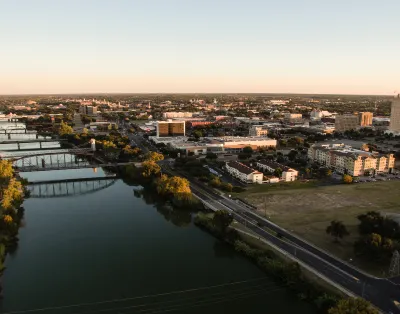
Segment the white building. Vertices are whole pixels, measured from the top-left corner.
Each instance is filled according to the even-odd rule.
[[[346,173],[353,176],[358,176],[363,175],[366,173],[385,173],[390,172],[394,167],[395,159],[393,154],[389,154],[383,155],[376,152],[368,152],[361,150],[355,149],[342,143],[340,144],[316,144],[311,146],[308,150],[308,156],[309,160],[316,162],[329,168],[331,168],[340,173]]]
[[[164,112],[163,114],[163,118],[165,119],[180,118],[190,118],[194,115],[190,112]]]
[[[302,119],[302,114],[300,113],[285,113],[284,115],[285,119],[290,120],[298,120]]]
[[[263,171],[275,172],[276,169],[280,168],[282,171],[281,178],[279,178],[283,181],[287,182],[294,181],[297,179],[298,175],[298,171],[296,170],[281,164],[274,162],[270,161],[260,160],[261,161],[257,161],[256,165],[261,169],[263,169]]]
[[[228,172],[234,177],[245,183],[255,183],[262,184],[263,182],[263,175],[262,173],[247,166],[239,162],[233,161],[229,161],[231,162],[226,163],[225,167]]]
[[[275,148],[277,144],[277,140],[266,137],[235,137],[225,136],[227,137],[213,138],[209,138],[208,140],[213,143],[224,143],[224,150],[227,152],[237,153],[242,151],[243,148],[249,146],[255,150],[260,147],[270,147]]]

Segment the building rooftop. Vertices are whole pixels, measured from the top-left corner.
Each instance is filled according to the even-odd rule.
[[[289,167],[273,161],[261,160],[259,160],[258,163],[268,166],[271,168],[275,169],[279,168],[287,172],[291,171],[295,171],[295,170]]]
[[[233,161],[231,161],[227,163],[227,165],[238,170],[239,172],[247,174],[255,173],[257,174],[261,174],[261,173],[239,162]]]

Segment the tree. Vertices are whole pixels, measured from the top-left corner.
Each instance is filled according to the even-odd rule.
[[[353,180],[352,176],[345,174],[343,176],[343,182],[347,184],[349,184],[353,182]]]
[[[354,246],[354,250],[357,255],[366,257],[371,260],[380,261],[388,261],[392,255],[394,249],[394,245],[392,240],[388,238],[383,238],[380,234],[373,233],[357,241]]]
[[[299,152],[295,150],[291,150],[288,154],[289,161],[290,160],[292,161],[295,160],[296,157],[298,153]]]
[[[335,242],[339,242],[339,238],[341,239],[345,236],[349,235],[349,233],[347,230],[346,226],[340,221],[333,220],[330,224],[326,229],[326,233],[331,235],[335,240]]]
[[[336,306],[330,309],[329,308],[328,314],[379,314],[379,311],[375,310],[371,305],[371,304],[364,299],[360,298],[350,298],[346,299],[343,299],[338,302]]]
[[[214,160],[218,158],[217,154],[210,152],[209,151],[206,155],[207,160],[208,159],[210,159]]]
[[[157,175],[159,174],[161,170],[160,166],[153,161],[149,160],[150,161],[144,161],[142,164],[143,171],[142,172],[143,177],[148,177],[152,176]]]
[[[0,183],[2,186],[7,183],[8,183],[11,178],[13,177],[14,173],[13,167],[11,162],[7,160],[0,160]]]
[[[160,161],[164,159],[164,155],[160,153],[156,152],[151,152],[147,153],[145,158],[146,158],[147,161],[151,161],[156,162]]]
[[[251,146],[247,146],[242,149],[243,154],[245,154],[249,156],[251,156],[253,154],[253,150]]]
[[[282,174],[282,172],[283,172],[281,168],[280,169],[279,167],[275,169],[274,174],[275,176],[280,178]]]
[[[21,182],[17,181],[15,178],[11,178],[7,186],[3,191],[2,199],[1,201],[1,205],[3,209],[8,209],[12,208],[15,204],[15,203],[20,201],[21,199],[22,201],[23,192],[23,188]]]
[[[222,183],[221,185],[221,189],[227,192],[232,192],[233,188],[233,185],[229,183]]]
[[[325,176],[330,177],[331,177],[333,173],[331,169],[326,169],[325,172]]]
[[[386,238],[400,239],[400,227],[398,223],[392,219],[388,217],[384,217],[378,212],[370,211],[365,214],[362,214],[357,217],[360,222],[358,227],[360,235],[368,235],[372,233],[376,233]]]
[[[65,124],[62,120],[60,126],[58,133],[59,131],[59,135],[62,136],[70,134],[71,134],[75,133],[73,132],[73,128],[66,123]]]
[[[233,219],[233,217],[231,213],[227,210],[223,209],[224,210],[219,210],[214,213],[213,222],[214,226],[218,228],[220,231],[225,232],[226,228],[232,223]]]

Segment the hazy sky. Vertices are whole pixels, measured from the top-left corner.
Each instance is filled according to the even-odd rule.
[[[389,94],[400,89],[400,0],[106,0],[0,0],[0,94],[35,93],[108,92],[278,92],[311,93]]]

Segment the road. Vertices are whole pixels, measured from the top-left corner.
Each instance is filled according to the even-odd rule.
[[[302,239],[253,212],[249,206],[219,194],[198,180],[179,173],[179,175],[184,176],[189,180],[192,191],[195,195],[215,209],[226,209],[230,210],[236,221],[243,224],[257,234],[277,246],[284,251],[298,259],[331,280],[354,294],[364,298],[386,313],[400,313],[395,303],[400,301],[400,291],[399,286],[386,279],[378,278],[368,275],[349,264],[310,244]],[[167,162],[161,162],[162,167],[165,172],[170,172]]]

